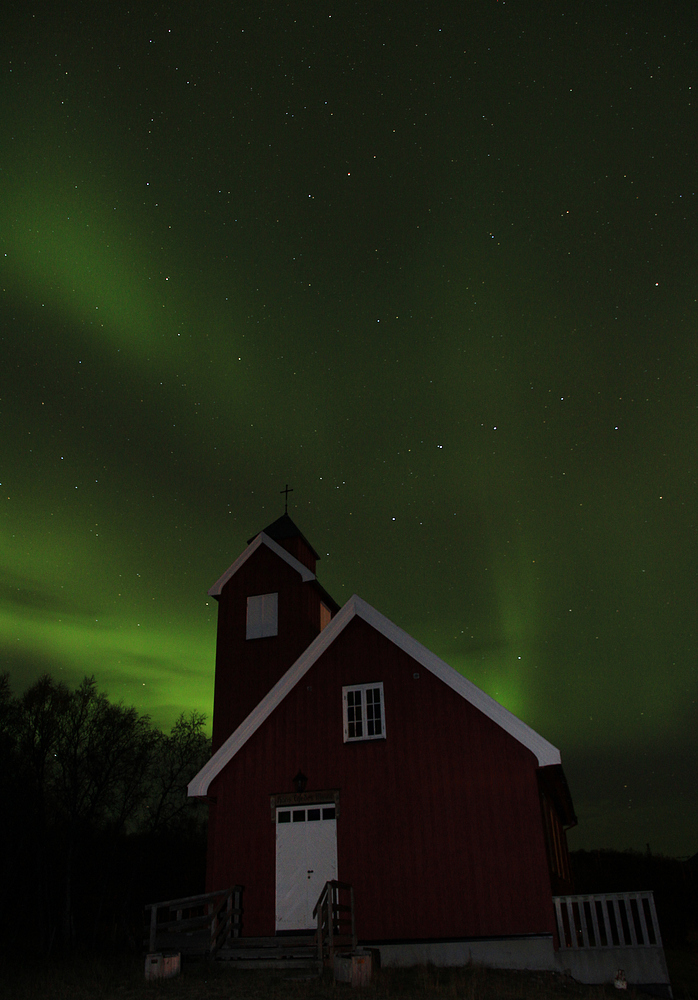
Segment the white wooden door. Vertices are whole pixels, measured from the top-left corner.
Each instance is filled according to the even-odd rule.
[[[317,926],[312,913],[324,885],[329,880],[337,879],[337,850],[335,805],[314,805],[306,807],[278,807],[276,813],[276,931],[309,929]]]

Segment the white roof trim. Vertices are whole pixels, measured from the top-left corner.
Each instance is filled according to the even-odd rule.
[[[268,547],[301,575],[304,583],[315,579],[315,574],[302,563],[283,548],[269,536],[261,531],[228,569],[208,591],[209,596],[219,596],[224,586],[259,547],[263,544]]]
[[[211,782],[256,731],[356,615],[360,617],[481,711],[531,751],[536,757],[540,766],[561,764],[560,751],[496,701],[359,597],[354,594],[337,614],[241,724],[221,746],[188,785],[188,796],[205,796]]]

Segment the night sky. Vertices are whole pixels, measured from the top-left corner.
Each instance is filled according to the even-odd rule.
[[[93,673],[101,690],[169,726],[181,711],[212,711],[216,605],[206,592],[258,532],[284,512],[283,487],[289,483],[289,514],[322,556],[317,577],[340,604],[356,592],[558,746],[579,819],[570,847],[629,847],[684,856],[698,851],[698,684],[696,630],[696,371],[698,260],[698,15],[694,4],[358,3],[152,4],[138,4],[16,5],[2,16],[0,116],[0,662],[17,694],[44,672],[72,684]]]

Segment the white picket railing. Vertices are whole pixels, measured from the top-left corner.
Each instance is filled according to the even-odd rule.
[[[553,897],[556,915],[560,949],[663,947],[652,891],[633,892],[564,896]]]

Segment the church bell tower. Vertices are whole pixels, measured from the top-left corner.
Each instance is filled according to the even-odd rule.
[[[329,622],[340,607],[318,582],[315,573],[318,554],[286,512],[249,541],[247,547],[207,593],[218,601],[218,615],[213,724],[213,753],[233,733]]]

